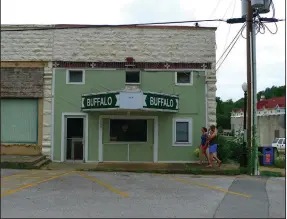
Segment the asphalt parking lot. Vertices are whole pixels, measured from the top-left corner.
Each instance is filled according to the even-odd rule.
[[[213,218],[248,218],[285,218],[285,178],[261,178],[245,176],[236,177],[218,176],[172,175],[166,175],[142,173],[80,172],[71,171],[31,170],[5,170],[1,169],[1,217],[18,218],[44,217],[73,218],[79,217],[86,218],[106,217],[125,218],[136,217],[140,218],[157,217]]]

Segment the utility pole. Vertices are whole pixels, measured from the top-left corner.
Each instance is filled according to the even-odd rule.
[[[246,23],[246,37],[247,77],[247,137],[247,151],[250,168],[249,170],[252,175],[259,175],[258,166],[258,141],[256,131],[257,133],[257,86],[256,63],[256,24],[252,19],[259,14],[269,13],[271,4],[274,6],[273,2],[270,0],[242,0],[242,18],[232,18],[227,20],[227,23],[231,24],[242,23]],[[258,18],[258,22],[274,22],[283,21],[281,20],[274,18],[262,18]]]
[[[259,175],[258,158],[258,146],[257,123],[257,83],[256,54],[256,25],[253,21],[252,24],[252,30],[251,41],[252,61],[252,84],[253,100],[252,107],[253,105],[252,111],[253,115],[252,116],[253,119],[252,124],[253,125],[252,130],[252,150],[254,154],[253,155],[254,167],[253,174],[255,175]]]
[[[252,134],[251,136],[252,128],[252,78],[252,60],[251,53],[252,49],[251,44],[253,28],[252,22],[253,18],[253,11],[250,0],[247,0],[247,4],[246,27],[246,43],[247,71],[247,141],[248,155],[249,165],[252,158]],[[250,169],[251,174],[253,171],[253,169]],[[249,168],[251,168],[250,165]]]

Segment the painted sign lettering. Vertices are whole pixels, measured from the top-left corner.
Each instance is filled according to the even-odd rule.
[[[145,92],[143,93],[145,101],[145,102],[143,107],[145,108],[156,109],[166,111],[177,111],[178,109],[179,104],[179,100],[178,96],[172,95],[162,94]]]
[[[82,110],[100,109],[117,108],[119,107],[119,92],[115,92],[111,93],[104,93],[87,95],[83,95],[82,98]]]

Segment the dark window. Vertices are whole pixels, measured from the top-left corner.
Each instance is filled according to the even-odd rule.
[[[147,120],[131,120],[115,119],[111,119],[110,122],[110,141],[123,142],[147,142]]]
[[[178,72],[177,75],[177,83],[180,84],[187,84],[191,83],[191,73],[189,72]]]
[[[126,74],[126,83],[140,83],[140,72],[138,71],[127,71]]]
[[[83,71],[77,70],[69,70],[69,83],[82,83],[83,81]]]
[[[189,123],[187,122],[176,122],[176,142],[179,143],[185,143],[189,142]]]
[[[283,139],[280,139],[278,142],[278,144],[282,144],[283,143]]]

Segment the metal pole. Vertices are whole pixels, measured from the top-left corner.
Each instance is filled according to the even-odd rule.
[[[252,24],[252,9],[251,2],[252,1],[248,0],[247,5],[246,27],[246,38],[247,46],[246,50],[247,54],[247,143],[249,154],[249,158],[252,158],[252,155],[250,154],[252,147],[251,149],[252,144],[251,142],[252,138],[251,134],[252,128],[252,123],[251,116],[252,116],[251,112],[252,100],[251,102],[252,95],[251,91],[252,87],[252,75],[251,56],[251,44]],[[250,171],[254,172],[251,170],[250,170]]]
[[[246,141],[247,136],[245,135],[247,134],[246,131],[246,124],[247,108],[247,93],[248,92],[244,91],[244,109],[243,126],[244,133],[243,142],[243,151],[244,149],[243,156],[243,166],[246,167],[248,163],[247,164],[248,159],[247,154]]]
[[[257,132],[257,81],[256,62],[256,26],[254,22],[252,25],[252,36],[251,40],[252,46],[252,82],[253,102],[253,117],[252,115],[253,121],[253,126],[252,133],[253,139],[252,143],[254,155],[254,175],[259,175],[258,168],[258,140],[257,136],[258,136],[256,132]]]
[[[244,119],[243,123],[244,121],[243,126],[244,130],[246,130],[246,115],[247,111],[246,113],[247,109],[247,93],[248,92],[244,91]],[[246,138],[245,139],[246,141]]]

